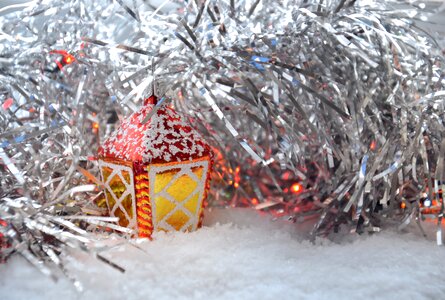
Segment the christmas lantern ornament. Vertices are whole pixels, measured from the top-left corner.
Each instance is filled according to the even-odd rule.
[[[105,190],[106,200],[110,215],[118,217],[120,225],[134,229],[140,237],[150,237],[154,231],[191,231],[200,227],[203,215],[203,206],[209,186],[209,173],[211,168],[213,155],[209,146],[195,130],[172,108],[165,105],[159,106],[157,93],[153,90],[153,95],[146,99],[142,108],[123,121],[118,129],[99,148],[98,159]]]

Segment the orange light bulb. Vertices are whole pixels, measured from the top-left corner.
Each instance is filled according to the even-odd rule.
[[[302,189],[302,185],[298,183],[294,183],[293,185],[292,183],[291,189],[290,187],[291,192],[295,194],[300,192]]]

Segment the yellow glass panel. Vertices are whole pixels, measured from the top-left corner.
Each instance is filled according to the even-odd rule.
[[[110,210],[114,207],[115,203],[115,201],[112,195],[109,191],[110,190],[106,189],[106,196],[109,208],[110,208]]]
[[[181,202],[187,198],[196,188],[198,185],[198,183],[187,175],[183,175],[177,179],[167,190],[167,194],[168,193],[175,198],[176,201]]]
[[[158,193],[164,189],[167,184],[171,181],[174,176],[180,169],[176,169],[172,171],[168,171],[156,174],[155,180],[154,193]]]
[[[114,213],[114,216],[119,218],[119,225],[124,227],[128,226],[129,222],[129,221],[126,217],[123,211],[119,208],[117,208]]]
[[[159,221],[163,219],[170,211],[174,209],[175,205],[167,199],[163,198],[165,197],[157,196],[155,199],[156,219],[157,220]]]
[[[185,204],[184,203],[184,207],[188,209],[191,213],[195,215],[197,212],[199,201],[200,193],[197,193],[193,196],[192,196],[190,200]]]
[[[192,168],[192,172],[200,179],[202,179],[202,177],[204,169],[203,167],[194,167],[196,168]]]
[[[103,197],[101,197],[95,202],[98,207],[101,208],[106,209],[108,208],[107,204],[106,199],[107,196]]]
[[[109,176],[112,172],[113,170],[111,168],[107,167],[103,166],[105,167],[102,167],[103,181],[106,182]]]
[[[128,171],[124,170],[122,170],[121,173],[125,180],[127,184],[130,184],[130,173]]]
[[[110,181],[109,184],[111,191],[107,188],[105,192],[109,207],[111,213],[116,205],[116,199],[120,199],[122,195],[127,189],[126,185],[122,181],[120,176],[116,174]],[[121,202],[122,207],[124,208],[128,215],[131,220],[133,217],[133,200],[130,192]],[[118,207],[114,212],[114,216],[119,217],[119,225],[126,227],[129,223],[129,221],[122,210]],[[106,181],[112,172],[112,169],[108,167],[103,167],[102,170],[104,181]],[[130,176],[129,172],[122,172],[124,177],[125,181],[130,182]],[[112,192],[115,196],[113,198]]]
[[[133,211],[132,206],[133,208],[132,198],[131,194],[129,194],[122,200],[121,204],[124,208],[128,215],[130,219],[130,221],[133,217]]]
[[[124,183],[123,184],[121,179],[117,174],[110,180],[109,185],[111,189],[115,195],[118,200],[124,192],[125,192],[126,188],[125,184]]]
[[[189,221],[189,217],[184,213],[180,210],[178,210],[165,221],[171,225],[171,226],[177,230],[180,230],[184,224],[185,224]]]

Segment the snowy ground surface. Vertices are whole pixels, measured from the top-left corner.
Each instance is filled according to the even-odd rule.
[[[375,299],[445,299],[445,248],[435,245],[433,227],[428,228],[429,235],[427,239],[423,238],[414,226],[407,232],[385,231],[376,235],[343,238],[341,243],[320,240],[314,245],[304,240],[296,227],[287,224],[274,222],[249,210],[214,210],[207,214],[205,227],[193,233],[158,234],[154,241],[143,242],[136,247],[119,247],[102,254],[127,270],[123,273],[83,253],[75,253],[68,265],[69,273],[77,276],[84,286],[84,292],[78,293],[70,282],[62,277],[57,283],[42,275],[21,258],[17,256],[5,265],[0,265],[0,300],[17,299],[180,299]]]

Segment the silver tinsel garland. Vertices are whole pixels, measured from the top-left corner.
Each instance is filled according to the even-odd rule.
[[[111,1],[61,0],[57,1],[33,1],[24,5],[22,10],[0,18],[0,226],[0,245],[2,259],[18,252],[47,273],[51,272],[42,262],[64,269],[59,256],[69,247],[87,250],[97,247],[97,240],[108,237],[110,230],[127,231],[115,224],[115,219],[106,217],[98,204],[103,197],[95,157],[99,144],[124,118],[140,106],[155,76],[165,89],[164,105],[171,105],[188,117],[212,145],[217,154],[209,205],[250,206],[296,222],[314,222],[311,238],[337,231],[342,226],[359,233],[377,231],[388,225],[402,228],[415,219],[418,223],[427,216],[438,218],[438,244],[442,241],[440,226],[443,211],[442,186],[444,179],[445,130],[444,125],[445,65],[439,44],[416,24],[426,15],[413,7],[394,1],[303,0],[299,1],[246,0],[242,1]]]

